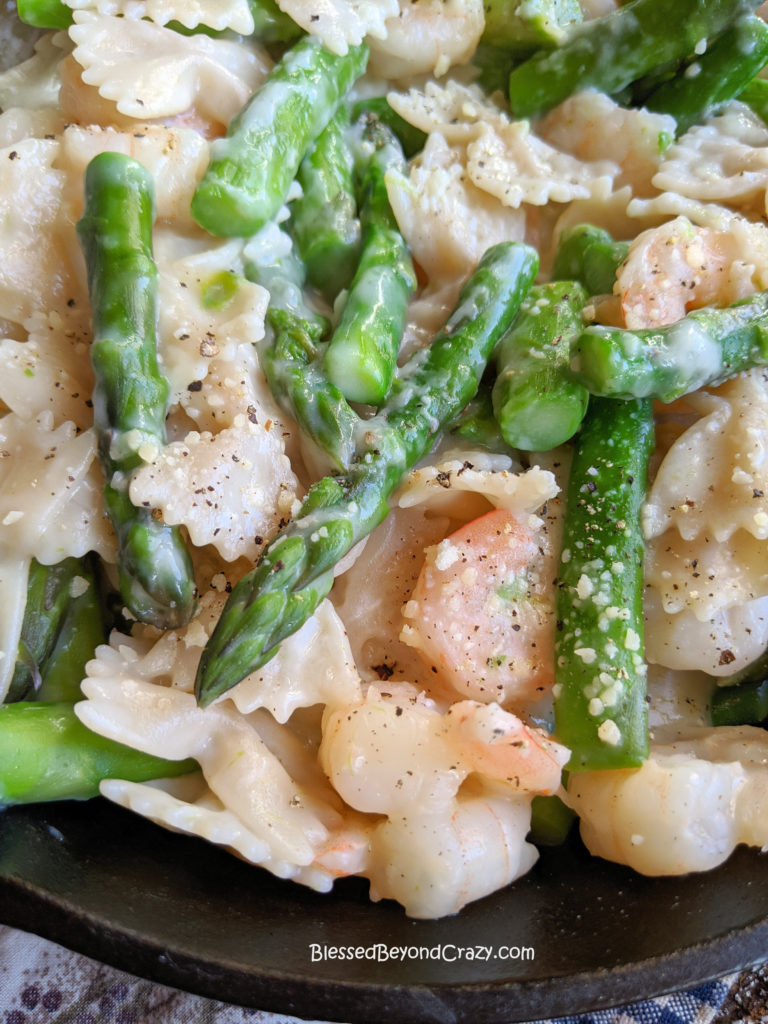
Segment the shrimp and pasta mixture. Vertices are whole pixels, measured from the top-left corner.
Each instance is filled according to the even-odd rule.
[[[562,842],[575,827],[591,853],[653,876],[702,871],[724,862],[738,844],[768,846],[768,307],[768,29],[756,2],[633,0],[514,0],[81,0],[19,0],[5,27],[29,49],[0,74],[0,698],[0,804],[101,795],[164,826],[214,842],[274,874],[326,892],[344,875],[368,878],[372,900],[395,899],[416,919],[448,916],[530,871],[541,843]]]

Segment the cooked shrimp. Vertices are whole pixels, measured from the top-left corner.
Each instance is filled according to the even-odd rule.
[[[459,693],[485,701],[494,700],[502,704],[539,697],[553,684],[554,663],[553,654],[555,619],[555,566],[551,540],[545,530],[534,530],[522,519],[503,509],[496,509],[470,522],[437,545],[427,549],[425,562],[415,589],[403,612],[406,623],[400,638],[418,649]]]
[[[505,784],[505,790],[524,793],[550,793],[559,786],[561,770],[570,752],[495,704],[486,705],[473,701],[460,701],[444,714],[434,702],[408,684],[398,684],[385,691],[371,685],[363,701],[326,711],[319,760],[336,790],[350,806],[360,811],[397,815],[420,809],[451,805],[466,777],[473,772]]]
[[[484,28],[485,20],[482,0],[400,0],[400,14],[386,20],[386,39],[369,38],[371,53],[369,69],[374,75],[389,79],[395,79],[430,72],[438,76],[444,75],[450,67],[467,62],[474,52]]]
[[[371,835],[371,859],[368,869],[371,899],[391,898],[401,903],[410,917],[428,919],[456,913],[465,905],[511,883],[530,869],[537,859],[537,850],[525,840],[530,827],[530,805],[525,798],[502,798],[480,785],[478,795],[462,796],[449,807],[418,815],[393,818],[379,825]]]
[[[316,854],[313,865],[331,877],[338,878],[365,873],[368,865],[370,853],[369,846],[370,840],[369,829],[362,825],[358,827],[343,827],[333,834]]]
[[[607,771],[571,774],[568,789],[568,801],[581,818],[581,835],[591,854],[628,865],[645,875],[674,875],[709,869],[725,861],[739,842],[762,847],[768,843],[768,737],[763,729],[747,726],[692,729],[680,739],[653,746],[650,756],[637,771]]]
[[[660,226],[643,232],[632,243],[628,256],[619,270],[613,292],[619,296],[625,326],[631,329],[651,328],[675,322],[683,317],[689,310],[709,305],[725,306],[754,292],[751,267],[734,236],[728,232],[693,225],[686,217],[680,216]]]
[[[472,770],[493,779],[510,783],[522,791],[534,788],[539,793],[552,793],[559,787],[562,768],[568,759],[570,751],[551,740],[541,731],[529,728],[517,716],[505,711],[497,703],[481,704],[475,701],[465,700],[451,706],[445,716],[447,736],[461,753],[464,763],[471,766]]]

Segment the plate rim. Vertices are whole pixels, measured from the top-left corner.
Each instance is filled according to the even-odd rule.
[[[239,965],[210,961],[201,971],[201,962],[184,951],[169,951],[143,933],[70,905],[68,900],[31,883],[0,874],[0,920],[8,926],[27,931],[138,978],[222,1003],[320,1021],[343,1021],[349,1024],[380,1024],[384,1013],[396,1024],[450,1024],[461,1021],[486,1024],[511,1024],[609,1009],[692,988],[744,970],[764,961],[768,940],[768,916],[669,954],[651,956],[634,962],[552,978],[425,984],[378,983],[304,977],[288,971],[282,978],[273,971],[245,970]],[[222,1000],[222,984],[229,994]]]

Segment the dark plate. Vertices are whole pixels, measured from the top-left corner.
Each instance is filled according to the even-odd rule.
[[[674,879],[647,879],[587,855],[577,838],[563,848],[546,850],[532,872],[508,889],[467,907],[459,916],[435,922],[409,921],[395,903],[368,903],[367,884],[354,878],[338,884],[332,895],[324,896],[277,879],[204,842],[165,831],[101,799],[88,804],[61,804],[11,809],[0,815],[0,919],[127,971],[201,995],[310,1018],[398,1024],[511,1022],[597,1009],[692,985],[762,960],[768,952],[768,861],[758,853],[740,848],[725,866],[706,874]],[[360,947],[369,958],[380,948],[408,947],[407,959],[314,959],[311,946]],[[486,945],[498,955],[487,961],[468,956]]]

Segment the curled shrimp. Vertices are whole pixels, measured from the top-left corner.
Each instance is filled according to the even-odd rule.
[[[466,524],[439,544],[427,549],[425,562],[412,596],[404,608],[405,625],[400,639],[416,648],[457,693],[485,701],[506,702],[538,698],[552,686],[554,676],[555,570],[552,539],[545,529],[532,529],[527,520],[504,509],[495,509]]]
[[[631,329],[653,328],[680,320],[689,310],[709,305],[724,306],[752,294],[756,289],[752,279],[754,268],[747,261],[738,238],[728,231],[696,226],[682,215],[673,220],[643,232],[633,241],[628,256],[618,271],[613,293],[619,297],[625,326]]]
[[[653,745],[649,757],[637,771],[602,771],[571,774],[568,787],[568,801],[581,819],[581,835],[591,854],[628,865],[644,875],[675,875],[710,869],[725,861],[738,843],[764,847],[768,841],[768,741],[764,729],[745,726],[691,729],[684,737]]]
[[[484,28],[485,19],[482,0],[400,0],[400,14],[386,20],[386,39],[369,38],[371,53],[369,70],[374,74],[390,80],[430,72],[438,76],[444,75],[450,67],[466,62],[474,52]]]
[[[416,808],[450,806],[465,779],[472,773],[504,784],[505,791],[512,793],[551,793],[559,786],[562,766],[569,757],[568,749],[550,740],[543,731],[529,727],[516,716],[495,704],[485,705],[475,701],[459,701],[443,713],[434,702],[408,684],[398,684],[385,690],[370,686],[363,701],[326,710],[319,760],[335,789],[348,805],[363,812],[398,815]]]
[[[562,767],[570,752],[497,705],[461,700],[445,711],[410,684],[399,683],[384,690],[371,685],[362,701],[325,710],[319,760],[336,791],[354,810],[387,817],[372,822],[369,838],[369,856],[362,873],[370,878],[372,899],[393,898],[401,903],[410,917],[439,918],[513,881],[532,866],[538,853],[527,841],[532,794],[550,792],[559,786]]]
[[[417,815],[407,814],[386,820],[373,831],[370,841],[371,856],[367,869],[371,882],[370,894],[373,901],[388,897],[402,903],[409,917],[429,919],[456,913],[465,905],[511,883],[530,869],[538,857],[537,849],[525,840],[531,824],[529,802],[523,797],[512,798],[501,797],[486,786],[478,785],[472,793],[463,795],[449,806]]]

